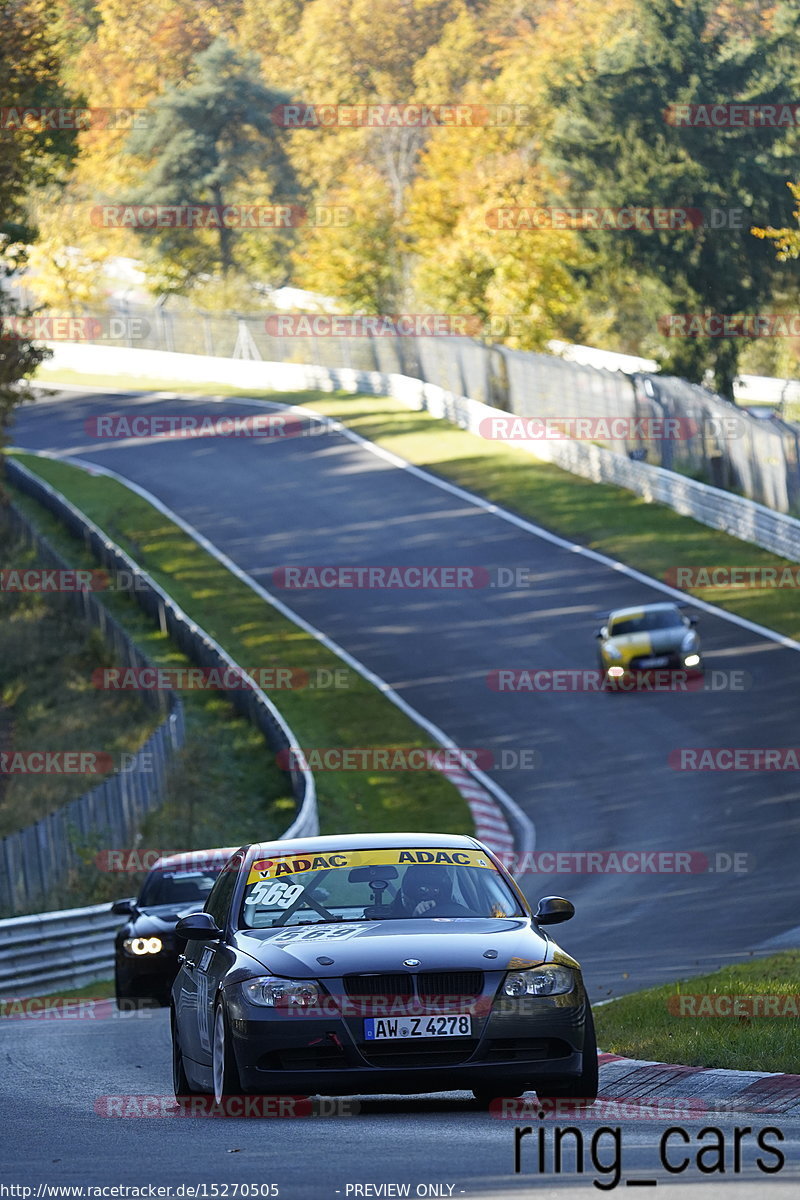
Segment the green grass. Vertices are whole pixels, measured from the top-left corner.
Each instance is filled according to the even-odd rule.
[[[791,997],[789,1011],[800,1012],[800,951],[794,950],[728,967],[706,975],[624,996],[594,1009],[599,1046],[604,1050],[632,1058],[701,1067],[800,1074],[800,1041],[797,1036],[797,1016],[745,1015],[758,1009],[743,1009],[749,996]],[[684,1012],[702,1012],[701,1003],[687,998],[708,996],[739,997],[739,1015],[727,1016],[680,1015],[682,1006]],[[727,1003],[712,1000],[703,1004]]]
[[[279,769],[261,734],[236,712],[221,692],[189,691],[182,693],[187,738],[169,773],[166,803],[144,817],[140,831],[140,849],[178,850],[232,845],[279,836],[294,818],[295,804],[287,775]],[[70,839],[81,864],[64,882],[50,886],[46,903],[53,908],[100,902],[137,892],[143,873],[122,876],[99,870],[94,860],[104,842],[98,834],[86,839],[73,828]],[[194,666],[158,629],[127,594],[110,590],[102,592],[102,602],[155,665],[176,668]],[[13,499],[68,562],[77,567],[97,566],[85,549],[46,509],[9,487]],[[83,657],[81,688],[89,688],[97,696],[134,699],[136,692],[95,692],[90,683],[93,670],[113,663],[104,642],[93,633],[90,651]],[[35,899],[24,911],[40,911],[43,903]],[[28,644],[24,653],[37,654],[36,644]],[[125,749],[137,745],[131,737]],[[85,791],[91,785],[84,783],[77,791]]]
[[[101,783],[116,767],[123,753],[137,750],[159,723],[160,716],[135,693],[99,691],[91,685],[92,668],[119,665],[97,630],[85,623],[69,597],[56,593],[0,591],[0,661],[3,670],[0,685],[0,750],[23,755],[32,752],[84,752],[111,756],[108,768],[95,774],[15,773],[0,776],[0,837],[19,831]],[[0,557],[7,567],[20,570],[33,569],[45,565],[31,546],[0,524]]]
[[[345,687],[281,688],[270,693],[303,747],[435,746],[423,731],[359,675],[343,667],[340,659],[270,606],[150,504],[114,480],[88,474],[61,462],[24,455],[20,460],[62,492],[104,530],[161,584],[193,619],[221,643],[244,669],[284,668],[317,679],[323,670]],[[412,830],[469,833],[475,829],[469,810],[461,794],[438,772],[375,771],[371,772],[319,772],[316,777],[322,833]],[[160,636],[151,631],[146,650],[152,659]],[[174,652],[167,642],[159,661],[172,665]],[[184,695],[192,703],[211,693],[189,692]]]
[[[217,383],[202,385],[128,377],[105,377],[62,372],[48,374],[53,380],[126,390],[167,390],[183,394],[245,396],[312,407],[405,459],[509,509],[557,533],[663,580],[667,572],[677,567],[726,567],[781,568],[796,565],[763,549],[707,527],[660,504],[648,502],[620,487],[595,483],[538,460],[516,446],[484,440],[424,412],[413,411],[391,398],[314,391],[290,394],[230,388]],[[718,588],[694,588],[686,593],[794,638],[800,638],[800,605],[794,588]]]

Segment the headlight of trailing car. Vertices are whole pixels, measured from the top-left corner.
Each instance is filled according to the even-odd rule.
[[[244,993],[253,1004],[266,1007],[311,1007],[318,1004],[320,997],[320,988],[314,981],[285,979],[265,975],[248,981],[244,985]]]
[[[126,939],[123,943],[124,950],[129,954],[138,957],[146,955],[151,955],[160,953],[164,947],[161,939],[157,937],[135,937]]]
[[[682,652],[687,653],[695,649],[697,641],[696,636],[693,632],[689,632],[682,638],[681,647]]]
[[[530,995],[544,996],[565,994],[573,990],[575,980],[572,970],[566,967],[549,965],[508,973],[502,988],[504,995],[514,998]]]
[[[607,657],[612,660],[618,661],[622,659],[622,654],[613,643],[608,642],[604,647],[604,652]]]

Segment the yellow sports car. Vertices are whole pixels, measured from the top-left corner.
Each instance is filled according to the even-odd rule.
[[[696,617],[686,617],[675,604],[666,602],[614,610],[607,616],[603,625],[597,632],[599,665],[605,685],[613,686],[615,682],[642,672],[667,671],[681,671],[696,675],[702,674],[703,668],[699,637],[695,629]]]

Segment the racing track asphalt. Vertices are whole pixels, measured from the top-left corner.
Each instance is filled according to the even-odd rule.
[[[12,438],[21,447],[73,455],[113,469],[155,494],[265,587],[362,661],[462,746],[517,753],[535,748],[542,758],[536,770],[512,768],[490,772],[535,821],[538,850],[676,850],[746,855],[747,871],[692,874],[523,875],[527,895],[565,894],[576,902],[577,917],[559,933],[563,945],[581,961],[593,1000],[745,959],[760,943],[797,924],[798,775],[784,772],[675,772],[668,763],[669,753],[683,746],[781,747],[796,742],[796,682],[799,654],[715,615],[699,615],[708,670],[746,671],[746,691],[607,695],[591,693],[501,694],[487,687],[487,675],[498,668],[594,668],[597,611],[664,598],[660,593],[604,566],[549,543],[420,479],[338,435],[263,441],[244,438],[96,440],[85,433],[84,421],[100,414],[253,413],[231,402],[71,393],[20,408]],[[272,572],[283,565],[479,565],[528,570],[530,586],[436,590],[290,590],[273,586]]]
[[[761,776],[676,776],[666,765],[667,752],[680,744],[791,745],[794,655],[715,617],[701,621],[710,667],[746,667],[755,681],[749,693],[676,696],[498,695],[484,685],[487,671],[506,666],[593,667],[594,610],[644,598],[645,588],[472,508],[341,439],[323,438],[279,445],[247,442],[92,445],[82,431],[86,415],[123,407],[144,411],[202,410],[203,404],[70,396],[67,402],[45,403],[20,411],[15,440],[26,447],[78,454],[114,468],[156,494],[266,585],[275,566],[298,563],[524,565],[534,573],[535,587],[518,591],[282,593],[282,597],[376,671],[464,746],[541,750],[540,769],[496,772],[500,781],[536,821],[540,848],[744,850],[753,857],[747,875],[540,878],[524,880],[528,893],[565,892],[578,903],[578,917],[563,933],[564,946],[582,958],[592,996],[618,992],[733,959],[759,941],[796,923],[791,779]],[[99,1096],[170,1095],[169,1025],[164,1011],[117,1018],[0,1021],[1,1181],[18,1185],[206,1184],[205,1199],[241,1183],[277,1183],[281,1200],[322,1200],[387,1193],[386,1184],[439,1187],[438,1195],[478,1199],[502,1194],[572,1199],[597,1194],[592,1182],[608,1183],[589,1158],[596,1122],[585,1124],[586,1172],[578,1177],[568,1157],[560,1177],[552,1172],[552,1134],[543,1176],[529,1148],[514,1175],[514,1125],[477,1111],[464,1094],[364,1100],[360,1116],[271,1121],[103,1118],[94,1109]],[[658,1166],[657,1146],[666,1122],[605,1119],[603,1126],[620,1129],[622,1185],[646,1178],[680,1190],[681,1200],[722,1200],[762,1194],[773,1200],[796,1195],[800,1149],[797,1120],[745,1114],[679,1119],[694,1150],[688,1171],[668,1178]],[[741,1176],[730,1165],[734,1126],[781,1128],[787,1165],[778,1176],[758,1172],[751,1134]],[[728,1147],[726,1175],[703,1175],[695,1167],[701,1125],[721,1127]],[[597,1144],[597,1159],[610,1166],[614,1152],[608,1132]]]
[[[166,1010],[116,1018],[0,1020],[0,1111],[3,1115],[0,1148],[0,1184],[32,1187],[32,1200],[38,1185],[156,1185],[170,1188],[175,1199],[181,1184],[206,1184],[205,1197],[233,1200],[235,1183],[277,1184],[281,1200],[357,1200],[353,1185],[407,1184],[413,1198],[419,1186],[436,1185],[444,1189],[430,1195],[477,1200],[499,1195],[575,1200],[598,1195],[594,1180],[608,1186],[612,1174],[600,1170],[590,1156],[593,1138],[596,1162],[608,1168],[619,1162],[623,1189],[629,1180],[653,1180],[681,1200],[748,1200],[752,1197],[783,1200],[796,1196],[800,1172],[800,1124],[796,1117],[711,1113],[646,1120],[606,1117],[584,1121],[546,1120],[544,1171],[540,1173],[530,1134],[522,1149],[519,1175],[514,1172],[514,1131],[538,1122],[502,1120],[478,1110],[465,1093],[361,1099],[361,1111],[353,1116],[288,1119],[215,1119],[167,1117],[103,1117],[101,1097],[116,1097],[117,1111],[136,1112],[134,1097],[171,1097],[169,1030]],[[584,1142],[584,1173],[576,1176],[568,1139],[560,1175],[552,1172],[554,1126],[579,1126]],[[696,1153],[709,1143],[699,1135],[706,1125],[723,1130],[725,1175],[700,1173]],[[769,1175],[758,1169],[757,1133],[766,1127],[779,1128],[783,1141],[770,1133],[769,1141],[781,1149],[786,1160],[780,1173]],[[672,1134],[670,1162],[689,1159],[685,1172],[669,1177],[659,1163],[659,1142],[667,1126],[683,1127],[687,1144]],[[752,1130],[742,1140],[741,1173],[732,1171],[735,1127]],[[679,1083],[670,1098],[683,1108]],[[775,1157],[760,1155],[769,1168],[777,1165]],[[373,1190],[360,1196],[401,1195]]]

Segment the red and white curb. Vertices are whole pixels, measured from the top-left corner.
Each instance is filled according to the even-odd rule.
[[[464,797],[469,807],[475,822],[477,838],[499,855],[509,855],[515,850],[515,840],[500,804],[493,797],[470,773],[460,767],[440,767],[440,771],[449,779]]]
[[[663,1114],[670,1108],[686,1110],[686,1114],[709,1112],[737,1112],[800,1115],[800,1075],[702,1068],[635,1060],[608,1053],[599,1053],[598,1058],[600,1069],[599,1102],[638,1105],[645,1111],[648,1107]]]

